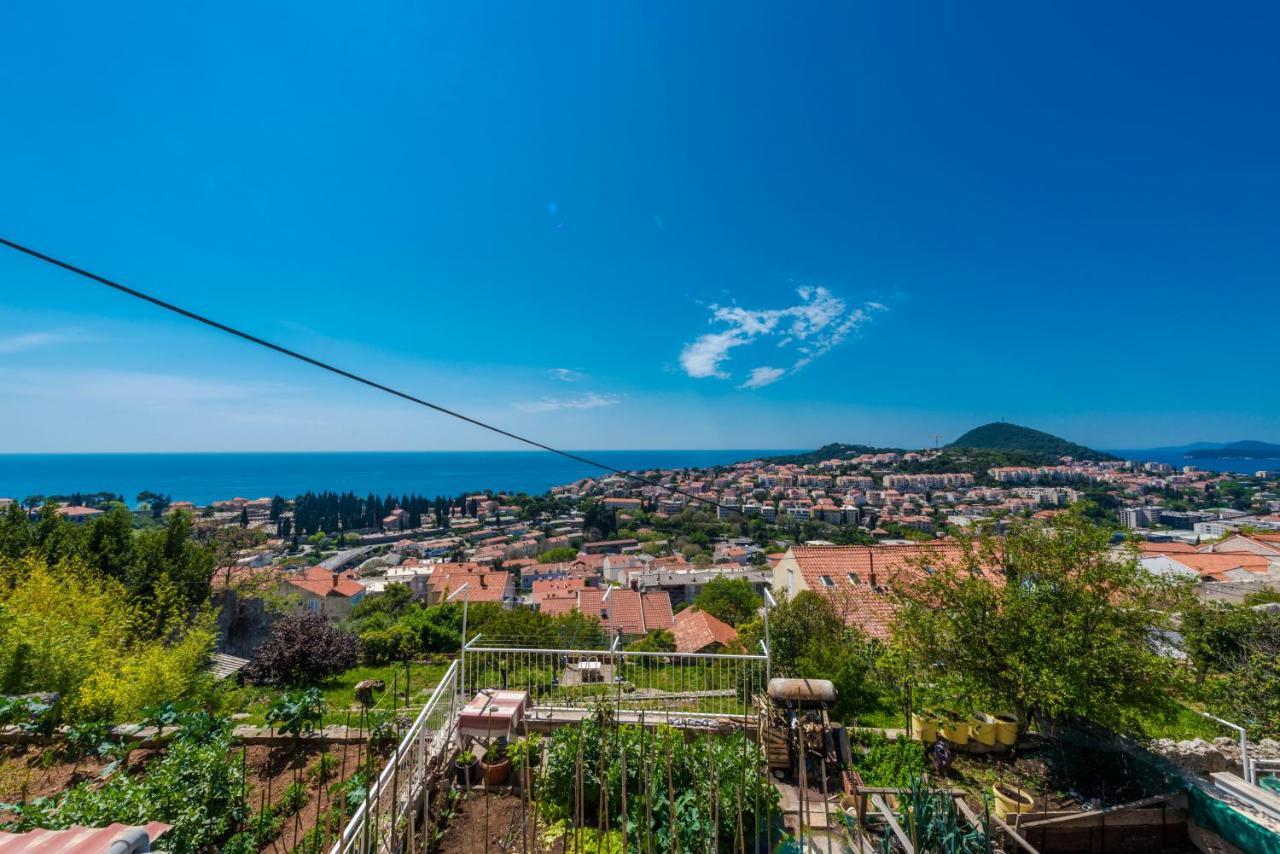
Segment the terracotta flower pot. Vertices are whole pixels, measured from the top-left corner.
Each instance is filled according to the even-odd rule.
[[[507,781],[511,768],[511,759],[504,757],[499,761],[492,763],[481,761],[480,765],[485,784],[491,786],[502,785]]]

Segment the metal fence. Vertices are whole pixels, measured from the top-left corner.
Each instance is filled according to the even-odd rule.
[[[484,689],[527,690],[535,717],[560,710],[582,710],[604,702],[622,713],[646,711],[663,713],[671,719],[710,716],[748,715],[751,698],[765,689],[768,676],[767,655],[626,651],[616,639],[610,647],[595,649],[530,648],[479,635],[467,644],[463,653],[463,684],[470,695]]]
[[[332,850],[332,854],[422,850],[420,833],[413,829],[431,825],[430,782],[453,754],[459,709],[461,662],[453,661],[376,781],[371,784],[365,800],[352,817]]]

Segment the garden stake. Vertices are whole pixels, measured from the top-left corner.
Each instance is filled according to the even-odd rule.
[[[671,851],[679,851],[679,838],[677,832],[674,789],[672,778],[670,747],[670,732],[664,738],[666,770],[667,774],[669,818],[669,839]]]

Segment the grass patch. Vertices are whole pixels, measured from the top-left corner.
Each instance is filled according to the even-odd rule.
[[[1168,717],[1143,719],[1142,726],[1143,733],[1152,739],[1167,738],[1181,741],[1198,738],[1210,740],[1220,736],[1231,736],[1231,731],[1204,717],[1191,707],[1180,704],[1175,713]]]
[[[355,696],[355,685],[367,679],[383,680],[387,689],[377,695],[377,709],[390,711],[393,707],[392,688],[396,689],[395,707],[398,711],[408,705],[414,713],[425,703],[447,669],[447,665],[413,662],[408,665],[408,703],[405,696],[406,667],[402,663],[377,666],[359,666],[319,684],[326,703],[324,725],[343,725],[347,720],[347,712],[351,710],[353,725],[360,708]],[[251,725],[266,726],[266,713],[287,688],[279,686],[247,686],[236,690],[228,700],[228,710],[247,714],[248,718],[238,722]]]

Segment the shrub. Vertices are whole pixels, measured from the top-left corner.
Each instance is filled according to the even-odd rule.
[[[326,704],[321,691],[315,687],[302,691],[284,693],[266,714],[266,722],[282,734],[289,734],[299,738],[303,733],[312,732],[322,722]]]
[[[412,656],[418,647],[418,636],[412,628],[402,623],[398,623],[385,628],[367,630],[361,634],[360,641],[364,660],[366,664],[377,665],[395,661],[402,661]]]
[[[359,662],[360,641],[355,635],[332,628],[322,616],[315,613],[283,617],[272,626],[271,634],[258,649],[250,664],[245,670],[245,677],[258,684],[293,684],[320,681],[355,667]]]

